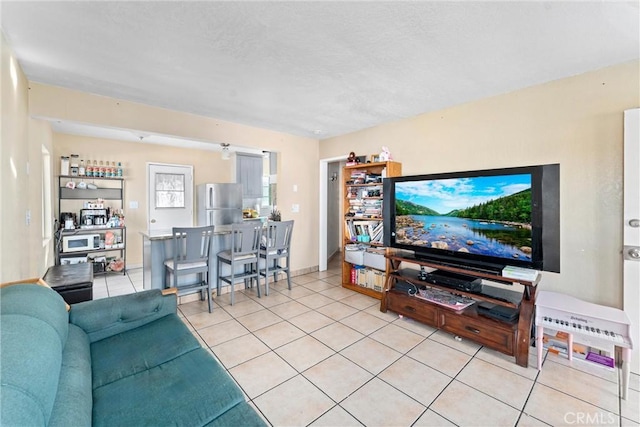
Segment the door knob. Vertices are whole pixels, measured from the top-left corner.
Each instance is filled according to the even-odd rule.
[[[630,219],[628,223],[630,227],[636,228],[640,227],[640,219]]]
[[[156,223],[156,220],[155,219],[151,219],[150,223],[151,222],[152,223]]]
[[[634,259],[640,259],[640,248],[636,247],[633,247],[629,249],[627,253],[628,253],[629,258]]]

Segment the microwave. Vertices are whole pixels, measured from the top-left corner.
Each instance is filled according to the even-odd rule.
[[[100,244],[101,238],[100,234],[76,234],[78,235],[62,236],[62,253],[79,252],[88,251],[100,249]]]

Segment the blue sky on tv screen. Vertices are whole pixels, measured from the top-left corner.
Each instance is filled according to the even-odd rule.
[[[461,209],[476,205],[491,200],[517,193],[531,187],[531,174],[519,174],[517,175],[507,175],[430,180],[397,182],[395,188],[396,200],[408,201],[434,210],[441,214],[446,214],[456,209]]]

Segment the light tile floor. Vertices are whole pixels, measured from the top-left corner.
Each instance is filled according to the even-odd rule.
[[[254,289],[237,292],[234,306],[229,305],[229,295],[216,296],[214,312],[209,314],[206,301],[185,302],[179,306],[179,314],[203,345],[221,362],[243,390],[248,400],[272,426],[485,426],[598,425],[637,426],[640,422],[640,377],[632,375],[628,400],[619,399],[617,373],[548,355],[540,372],[536,368],[535,348],[531,348],[529,368],[518,367],[513,359],[467,340],[457,341],[451,335],[394,314],[379,312],[379,301],[340,287],[340,264],[332,262],[329,270],[292,278],[292,291],[286,288],[286,279],[272,285],[270,295],[258,298]],[[142,270],[129,270],[126,275],[97,276],[94,282],[94,299],[142,291]]]

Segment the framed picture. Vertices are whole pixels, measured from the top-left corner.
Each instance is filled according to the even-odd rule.
[[[371,156],[370,154],[370,159],[371,163],[374,163],[379,162],[379,154],[372,154]]]

